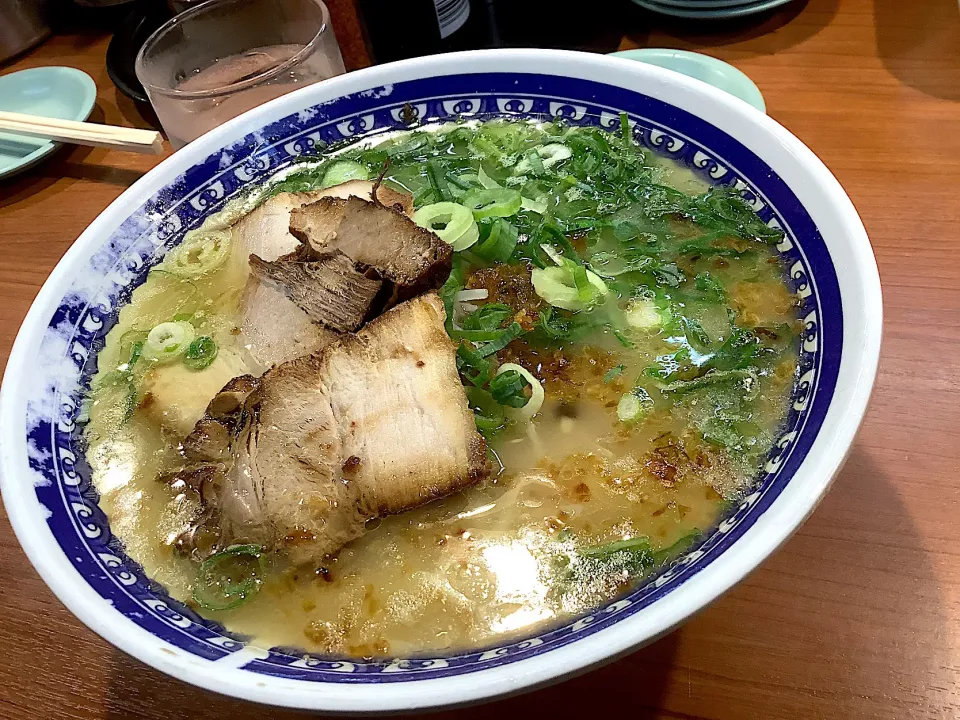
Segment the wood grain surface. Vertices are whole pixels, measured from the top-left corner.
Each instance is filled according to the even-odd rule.
[[[822,504],[795,537],[749,578],[673,634],[613,664],[557,686],[481,707],[444,713],[434,717],[568,717],[615,712],[617,717],[794,720],[802,718],[960,719],[960,425],[960,14],[956,0],[813,0],[753,20],[717,25],[666,22],[634,9],[624,0],[610,20],[622,47],[659,46],[700,49],[733,62],[755,79],[766,97],[770,114],[806,142],[837,175],[865,219],[883,280],[886,324],[879,379],[869,414],[847,464]],[[21,720],[128,720],[237,720],[304,716],[215,696],[169,678],[116,651],[74,619],[54,598],[27,562],[4,516],[0,522],[0,717]],[[0,358],[5,362],[17,328],[44,279],[73,240],[102,209],[158,160],[97,149],[72,149],[0,187]],[[83,33],[55,38],[4,70],[63,63],[91,73],[101,90],[93,120],[148,127],[139,110],[115,91],[104,70],[105,36]],[[351,39],[349,67],[366,65],[362,38],[353,25],[337,29]],[[347,10],[334,20],[351,21]]]

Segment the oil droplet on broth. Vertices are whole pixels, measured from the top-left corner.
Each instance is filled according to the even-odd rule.
[[[464,560],[459,560],[447,567],[445,574],[449,586],[469,600],[485,602],[491,599],[497,591],[497,576],[484,565]]]
[[[545,482],[532,482],[524,484],[518,495],[520,502],[524,507],[531,508],[539,508],[548,502],[555,502],[558,497],[558,491],[552,484]]]

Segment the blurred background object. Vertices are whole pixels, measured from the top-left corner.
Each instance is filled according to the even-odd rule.
[[[136,73],[172,145],[177,148],[245,111],[306,85],[343,73],[344,66],[326,7],[320,0],[209,0],[175,16],[148,38],[136,59]]]
[[[742,17],[766,11],[784,5],[794,0],[632,0],[639,6],[658,13],[675,17],[706,20]]]
[[[492,46],[491,27],[485,0],[408,0],[402,3],[388,2],[381,0],[357,0],[375,60],[382,63],[412,57]]]
[[[0,62],[3,62],[34,46],[49,36],[51,31],[47,21],[48,11],[46,0],[1,0],[0,5]]]
[[[801,0],[622,0],[592,0],[588,8],[574,8],[545,0],[342,0],[326,0],[347,71],[373,64],[445,52],[498,47],[537,47],[609,52],[620,49],[624,26],[641,29],[657,22],[674,22],[692,34],[739,32],[738,18],[745,14],[770,17],[779,5],[801,6]],[[107,55],[107,70],[116,87],[127,96],[141,103],[149,100],[133,69],[136,55],[148,37],[174,14],[197,7],[204,0],[49,0],[79,9],[75,3],[89,3],[81,10],[113,33]],[[662,14],[691,14],[689,18],[665,19]]]
[[[498,47],[530,47],[575,48],[581,46],[590,39],[616,25],[615,19],[631,9],[627,0],[593,0],[587,12],[546,0],[411,0],[401,3],[384,0],[356,0],[369,41],[371,54],[377,63],[445,52]]]
[[[142,85],[136,75],[135,65],[136,57],[146,41],[156,30],[173,16],[174,12],[163,2],[139,2],[118,24],[106,52],[106,67],[108,74],[119,91],[137,102],[148,103],[149,99]]]
[[[97,8],[102,8],[113,7],[131,4],[137,0],[73,0],[73,2],[82,7]]]
[[[610,54],[623,58],[654,65],[703,81],[746,102],[762,112],[767,112],[761,91],[749,77],[732,65],[706,54],[663,48],[643,48],[620,51]]]
[[[200,4],[207,0],[166,0],[166,4],[172,14],[177,14],[185,11]]]

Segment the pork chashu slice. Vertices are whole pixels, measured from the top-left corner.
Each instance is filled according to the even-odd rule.
[[[259,365],[258,374],[270,367],[299,357],[320,351],[337,337],[337,332],[313,321],[308,313],[291,300],[283,288],[272,280],[251,274],[241,299],[239,316],[237,321],[243,344],[253,360]]]
[[[383,305],[378,297],[383,283],[378,279],[370,278],[360,271],[352,260],[338,251],[328,253],[298,252],[268,262],[254,254],[249,257],[251,272],[242,298],[238,323],[246,348],[262,369],[317,352],[342,333],[356,330]]]
[[[365,522],[374,517],[408,510],[478,482],[486,470],[485,445],[476,428],[455,366],[455,347],[443,329],[444,313],[441,301],[432,293],[401,304],[370,323],[356,335],[344,335],[318,354],[279,365],[260,378],[243,413],[246,422],[220,426],[218,405],[232,405],[235,395],[214,398],[208,414],[184,444],[189,460],[218,465],[218,486],[206,496],[218,504],[211,516],[220,524],[221,545],[251,541],[288,552],[294,563],[319,562],[365,532]]]
[[[293,253],[272,262],[265,261],[255,255],[251,255],[249,261],[252,273],[260,280],[271,283],[281,290],[314,322],[338,332],[354,331],[364,322],[382,285],[380,280],[369,278],[358,270],[355,263],[340,251],[309,256]]]
[[[293,193],[282,192],[270,198],[238,221],[233,227],[233,240],[240,257],[245,258],[253,253],[268,262],[295,251],[299,245],[299,241],[289,231],[291,211],[304,205],[319,200],[323,195],[315,192]]]
[[[399,305],[356,335],[343,337],[334,351],[325,354],[322,377],[339,429],[346,474],[363,488],[363,512],[372,515],[399,513],[469,486],[481,478],[486,468],[485,444],[477,429],[455,366],[456,348],[444,329],[444,307],[438,297],[432,293]]]
[[[375,182],[366,180],[352,180],[312,193],[317,197],[309,202],[314,202],[322,197],[327,197],[345,199],[352,196],[368,201],[377,202],[385,206],[393,208],[412,218],[414,211],[413,198],[411,194],[396,191],[382,184],[377,185]]]
[[[347,182],[321,190],[296,193],[282,192],[270,198],[238,221],[233,227],[233,238],[240,252],[246,255],[254,254],[266,261],[273,261],[296,250],[300,242],[290,233],[290,216],[292,211],[326,197],[344,199],[353,196],[372,201],[375,184],[371,181],[356,180]],[[376,189],[377,200],[386,205],[397,207],[408,216],[413,212],[413,199],[411,195],[397,192],[382,186]]]
[[[241,302],[238,324],[243,336],[243,343],[261,372],[270,367],[320,350],[336,337],[337,332],[356,329],[363,320],[394,300],[392,288],[378,296],[380,281],[365,276],[349,266],[345,255],[325,250],[317,253],[304,246],[290,232],[290,214],[295,209],[323,198],[342,200],[352,197],[371,200],[376,192],[376,199],[400,212],[412,214],[412,196],[357,179],[318,191],[299,193],[279,193],[239,221],[233,230],[239,252],[249,257],[251,270]]]
[[[381,277],[394,285],[393,301],[399,301],[440,286],[448,276],[451,268],[452,248],[430,231],[420,227],[402,212],[394,208],[352,196],[345,199],[328,197],[293,210],[290,215],[290,232],[317,252],[341,251],[356,262],[374,269]]]

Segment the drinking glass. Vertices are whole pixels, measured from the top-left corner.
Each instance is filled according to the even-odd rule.
[[[208,0],[172,18],[147,39],[136,58],[136,73],[171,143],[176,149],[247,110],[306,85],[343,73],[345,69],[326,6],[319,0]]]

